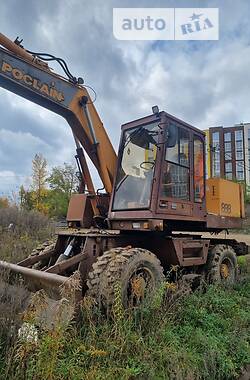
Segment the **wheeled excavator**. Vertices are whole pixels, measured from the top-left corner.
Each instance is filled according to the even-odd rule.
[[[80,272],[81,282],[80,298],[88,295],[101,300],[105,308],[113,304],[115,295],[114,290],[116,282],[120,284],[122,302],[125,308],[136,305],[162,283],[171,266],[178,266],[183,275],[204,276],[208,282],[233,282],[237,274],[236,255],[247,253],[247,246],[233,239],[220,237],[219,232],[241,227],[244,216],[244,200],[242,186],[227,180],[215,178],[206,180],[205,167],[205,135],[202,131],[154,106],[151,115],[123,124],[121,128],[121,138],[117,156],[83,80],[72,75],[63,59],[47,54],[36,53],[26,50],[18,39],[14,42],[0,33],[0,86],[64,117],[71,128],[76,145],[76,157],[81,180],[79,193],[72,196],[67,212],[67,227],[58,228],[56,244],[46,246],[35,255],[31,255],[16,264],[0,261],[0,268],[19,274],[26,280],[29,288],[33,291],[44,289],[53,293],[76,271]],[[86,153],[98,171],[104,191],[96,191],[88,167]],[[48,65],[53,60],[57,61],[64,70],[66,77],[57,74]],[[213,233],[210,238],[202,238],[203,231]]]

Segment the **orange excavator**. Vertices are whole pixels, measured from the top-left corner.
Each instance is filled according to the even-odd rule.
[[[121,140],[117,156],[82,79],[73,77],[63,59],[47,54],[36,53],[26,50],[17,38],[14,43],[0,33],[0,86],[64,117],[72,130],[76,145],[76,157],[81,176],[80,193],[73,195],[68,208],[67,227],[57,229],[57,243],[44,247],[17,264],[0,261],[0,268],[22,275],[32,292],[43,288],[53,293],[76,271],[81,275],[81,298],[87,294],[101,301],[104,307],[112,305],[115,295],[114,289],[117,282],[121,284],[121,301],[125,307],[136,305],[162,283],[164,276],[172,265],[178,266],[182,275],[206,278],[208,282],[234,282],[237,274],[237,264],[236,255],[247,253],[247,246],[230,238],[216,237],[202,238],[202,232],[218,233],[224,230],[241,227],[244,216],[243,191],[241,185],[222,179],[205,179],[205,136],[202,131],[154,106],[150,115],[122,125]],[[96,191],[87,164],[85,152],[98,170],[105,192]],[[63,69],[66,77],[56,74],[47,64],[53,60],[58,62]],[[138,292],[138,283],[142,291]]]

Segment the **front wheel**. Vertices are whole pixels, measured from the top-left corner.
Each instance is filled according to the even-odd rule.
[[[99,294],[96,294],[96,299],[101,298],[103,306],[107,309],[113,306],[117,299],[118,296],[124,308],[129,308],[139,306],[146,298],[150,298],[161,285],[164,280],[163,269],[157,257],[152,253],[145,249],[138,248],[122,249],[121,247],[119,253],[113,256],[105,269],[101,274],[99,278]]]

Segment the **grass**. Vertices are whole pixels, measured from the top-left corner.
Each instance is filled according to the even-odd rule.
[[[72,324],[66,328],[58,324],[52,331],[45,331],[41,333],[38,343],[34,344],[19,342],[15,348],[15,355],[10,357],[11,369],[8,374],[8,379],[94,379],[191,379],[228,380],[237,378],[243,368],[249,363],[250,323],[250,281],[246,281],[230,289],[210,286],[205,293],[197,291],[172,305],[163,299],[160,309],[158,302],[153,302],[141,309],[120,318],[107,320],[93,310],[87,299],[82,306],[82,320],[80,324]]]
[[[15,207],[0,208],[0,260],[4,260],[12,262],[17,262],[27,257],[30,253],[38,244],[46,239],[50,238],[53,233],[53,225],[46,217],[36,212],[31,212],[19,210]],[[5,280],[10,275],[6,272],[1,271],[0,276],[0,373],[4,372],[6,353],[9,355],[14,343],[16,331],[20,323],[20,312],[26,303],[28,295],[25,287],[21,285],[16,286],[12,279],[12,286],[6,286]]]
[[[152,301],[139,310],[124,313],[119,302],[119,286],[116,287],[117,298],[112,319],[106,319],[94,308],[92,299],[86,298],[81,305],[81,320],[66,326],[59,317],[53,328],[49,330],[45,328],[39,331],[39,336],[37,342],[25,341],[17,338],[17,329],[20,324],[19,312],[26,298],[25,289],[21,287],[15,288],[0,288],[0,379],[71,380],[104,380],[130,380],[134,379],[147,380],[161,379],[190,380],[202,379],[213,380],[224,380],[237,379],[243,369],[250,361],[250,279],[246,276],[244,280],[232,288],[209,286],[205,292],[198,290],[192,294],[172,300],[165,295],[170,291],[163,288],[157,293]],[[46,225],[36,232],[30,226],[27,241],[37,242],[44,234],[51,235]],[[64,300],[61,305],[62,314],[71,306]],[[25,230],[23,225],[24,231],[15,234],[17,247]],[[5,230],[4,234],[10,235],[6,241],[8,246],[13,232]],[[3,247],[8,256],[9,247]],[[175,291],[173,286],[170,294]],[[28,312],[25,319],[30,317]],[[29,248],[29,242],[25,249]],[[16,250],[17,256],[20,250]]]

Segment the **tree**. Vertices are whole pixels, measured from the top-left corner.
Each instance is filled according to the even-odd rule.
[[[63,167],[58,166],[53,168],[51,174],[48,178],[48,182],[51,189],[62,193],[66,195],[67,199],[69,200],[72,194],[72,193],[76,192],[79,185],[79,180],[77,176],[76,175],[76,169],[75,165],[64,163]]]
[[[47,160],[40,154],[36,154],[32,162],[32,167],[33,171],[32,176],[32,185],[30,189],[25,190],[24,186],[21,186],[19,192],[20,200],[20,204],[23,209],[29,209],[27,210],[35,209],[52,217],[65,217],[67,213],[68,204],[72,194],[78,190],[79,182],[78,178],[76,174],[76,169],[75,165],[64,163],[64,166],[53,167],[48,178],[47,175]],[[47,183],[50,188],[45,188]]]
[[[25,190],[25,189],[23,185],[21,185],[19,191],[20,203],[20,207],[23,209],[27,210],[31,210],[35,208],[33,199],[35,198],[33,190]]]
[[[79,180],[76,174],[76,169],[75,165],[64,163],[64,167],[60,167],[60,166],[52,168],[51,174],[48,179],[49,186],[51,190],[48,195],[48,199],[47,200],[49,208],[49,212],[51,216],[60,216],[58,217],[66,216],[69,201],[72,194],[77,191],[79,184]]]
[[[21,208],[25,208],[26,202],[26,192],[23,185],[21,185],[19,190],[20,204]]]
[[[67,215],[68,203],[68,199],[65,194],[56,190],[49,190],[46,199],[46,203],[49,217],[63,218]]]
[[[43,201],[47,194],[46,188],[47,174],[47,163],[46,159],[41,155],[43,154],[36,154],[33,160],[32,161],[32,188],[33,190],[32,199],[34,203],[35,208],[39,211],[46,212],[45,207],[44,209]]]

